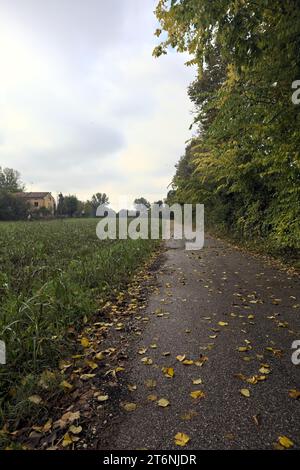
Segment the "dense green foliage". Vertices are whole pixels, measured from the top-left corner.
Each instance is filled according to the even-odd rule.
[[[0,223],[0,301],[1,305],[0,322],[0,339],[6,341],[7,355],[7,366],[0,367],[0,415],[9,394],[18,397],[18,387],[22,385],[21,379],[27,375],[35,376],[42,370],[56,365],[58,358],[64,355],[72,343],[68,334],[69,328],[81,325],[83,317],[93,315],[99,305],[99,300],[108,298],[117,290],[123,288],[133,272],[150,254],[153,249],[154,242],[146,240],[113,240],[101,241],[97,238],[95,229],[97,221],[93,219],[69,219],[40,222],[28,222]]]
[[[165,30],[167,38],[153,51],[156,56],[166,53],[170,46],[181,52],[188,51],[192,57],[191,63],[198,64],[199,76],[189,88],[189,94],[196,107],[197,134],[189,144],[177,167],[170,196],[173,201],[205,203],[207,216],[212,223],[227,230],[244,239],[262,239],[271,250],[294,252],[300,249],[300,106],[292,103],[292,83],[300,77],[300,10],[298,0],[261,0],[257,2],[246,0],[160,0],[155,11],[163,29],[155,31],[158,37]]]

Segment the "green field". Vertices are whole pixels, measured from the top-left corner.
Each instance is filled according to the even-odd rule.
[[[24,377],[35,377],[45,368],[50,368],[56,365],[59,358],[64,356],[70,347],[66,332],[70,325],[80,329],[84,317],[92,316],[99,305],[100,299],[104,300],[125,286],[131,275],[151,253],[154,247],[154,242],[146,240],[99,241],[95,234],[97,219],[67,219],[42,222],[0,222],[0,299],[1,303],[0,324],[0,339],[6,341],[7,355],[7,366],[0,366],[0,424],[6,405],[13,399],[15,407],[18,397],[18,391],[24,384]]]

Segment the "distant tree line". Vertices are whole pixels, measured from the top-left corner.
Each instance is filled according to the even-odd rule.
[[[104,193],[98,192],[92,196],[91,200],[83,201],[79,200],[76,195],[68,195],[64,196],[61,192],[58,197],[57,212],[57,216],[61,217],[65,216],[70,217],[80,216],[89,217],[96,217],[96,213],[97,209],[100,204],[109,205],[109,197]]]
[[[49,211],[43,207],[37,210],[32,211],[28,204],[23,198],[18,196],[18,193],[25,191],[25,186],[21,180],[20,173],[13,169],[0,167],[0,220],[17,220],[26,219],[29,214],[43,217],[50,215]],[[109,197],[104,193],[99,192],[91,196],[90,200],[84,201],[80,201],[76,195],[63,195],[61,192],[58,197],[57,206],[54,216],[59,217],[96,217],[96,213],[97,207],[101,204],[109,204]]]

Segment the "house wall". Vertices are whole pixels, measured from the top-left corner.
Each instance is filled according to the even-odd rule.
[[[52,214],[54,214],[55,206],[55,201],[52,195],[49,194],[44,198],[43,199],[39,198],[32,198],[28,199],[28,201],[33,210],[34,209],[37,210],[43,207],[47,208]]]

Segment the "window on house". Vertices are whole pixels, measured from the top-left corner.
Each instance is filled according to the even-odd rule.
[[[39,205],[39,204],[36,200],[34,203],[35,208],[36,207],[40,206]]]

